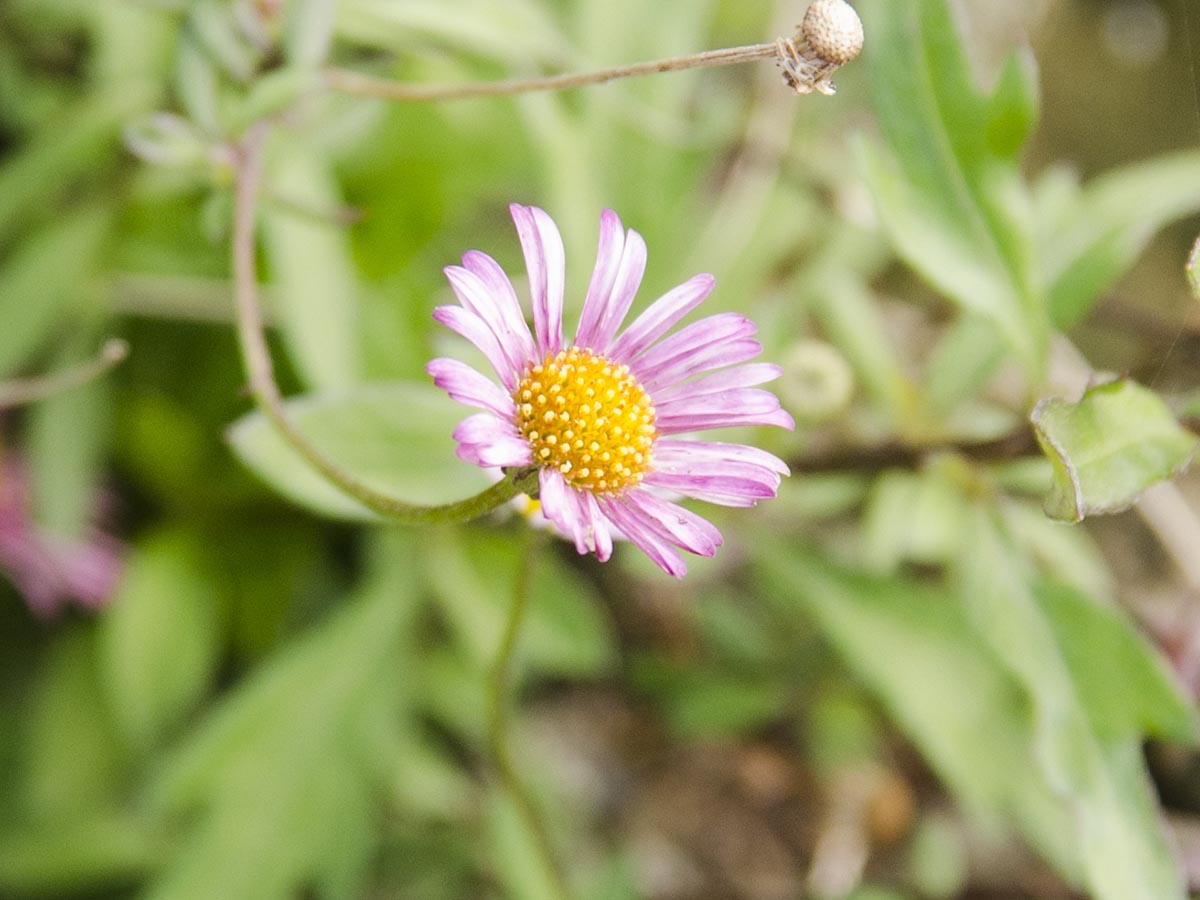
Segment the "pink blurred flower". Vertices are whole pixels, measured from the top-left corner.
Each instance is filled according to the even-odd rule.
[[[22,465],[9,459],[0,466],[0,569],[22,594],[31,610],[39,616],[49,617],[60,613],[69,602],[91,610],[103,605],[112,595],[121,571],[121,544],[114,538],[94,528],[84,538],[72,539],[52,534],[40,529],[32,519],[28,482]]]
[[[676,548],[711,557],[723,539],[713,524],[668,499],[683,496],[728,506],[754,506],[758,500],[774,496],[788,467],[772,455],[750,446],[689,439],[685,435],[702,430],[749,425],[795,426],[772,393],[755,387],[780,376],[779,366],[746,362],[761,353],[753,322],[739,314],[721,312],[663,336],[708,296],[715,283],[711,275],[697,275],[660,297],[619,334],[645,271],[646,245],[637,231],[624,231],[617,215],[608,209],[602,214],[597,259],[573,343],[563,336],[564,252],[560,233],[544,210],[511,205],[530,281],[534,329],[531,333],[510,279],[493,259],[477,250],[465,253],[462,264],[445,270],[461,305],[436,308],[433,317],[474,344],[490,362],[502,387],[460,360],[433,359],[426,371],[457,401],[485,410],[464,420],[454,433],[460,458],[485,468],[538,466],[541,511],[582,553],[593,552],[603,561],[611,556],[614,531],[627,537],[668,573],[681,577],[687,570]]]

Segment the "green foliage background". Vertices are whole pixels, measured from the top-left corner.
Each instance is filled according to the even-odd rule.
[[[605,568],[553,542],[538,555],[519,661],[518,764],[533,786],[578,897],[724,896],[717,887],[673,894],[646,886],[652,850],[570,781],[572,746],[537,716],[547,696],[568,704],[600,689],[641,710],[648,729],[675,748],[768,743],[811,777],[823,799],[802,809],[816,826],[849,772],[888,766],[954,800],[959,830],[937,831],[939,801],[920,798],[898,846],[868,876],[858,898],[957,896],[969,885],[967,834],[1018,835],[1063,882],[1099,900],[1171,900],[1187,892],[1141,752],[1146,738],[1192,747],[1196,709],[1121,602],[1141,588],[1106,560],[1086,529],[1049,522],[1041,505],[1069,520],[1119,507],[1186,464],[1196,446],[1164,396],[1129,379],[1085,397],[1053,372],[1065,329],[1111,368],[1138,369],[1087,329],[1162,226],[1200,210],[1200,150],[1127,147],[1123,164],[1079,180],[1070,150],[1039,137],[1038,54],[1018,47],[992,77],[982,59],[1007,41],[968,45],[944,0],[861,0],[869,50],[837,76],[837,98],[789,96],[771,65],[679,73],[561,94],[399,106],[324,90],[317,73],[329,61],[411,82],[470,81],[663,57],[786,34],[800,12],[763,3],[611,0],[290,0],[265,19],[259,47],[237,25],[252,3],[9,0],[0,15],[0,377],[51,370],[85,358],[110,333],[129,340],[132,357],[109,377],[4,418],[4,450],[26,462],[40,528],[64,536],[83,534],[102,486],[129,552],[117,594],[103,612],[37,621],[6,582],[0,586],[0,896],[177,898],[552,897],[521,819],[488,773],[486,680],[527,545],[520,517],[425,531],[391,528],[317,478],[249,408],[231,315],[228,251],[233,146],[251,121],[281,117],[269,150],[260,242],[277,361],[296,421],[348,470],[417,502],[448,502],[487,484],[454,456],[450,432],[462,412],[427,384],[425,361],[454,347],[429,316],[450,295],[440,269],[475,247],[522,271],[506,204],[532,202],[553,214],[567,241],[569,321],[587,284],[600,208],[612,206],[651,248],[641,305],[699,270],[718,276],[708,308],[746,312],[759,322],[768,359],[791,360],[780,394],[802,421],[797,433],[743,435],[797,464],[779,499],[756,510],[710,510],[728,544],[676,585],[627,546]],[[853,398],[822,403],[828,368],[805,369],[807,339],[827,341],[854,373]],[[904,449],[878,466],[813,464],[878,448]],[[1015,433],[1031,439],[1013,459],[971,452]],[[1036,399],[1063,394],[1037,418],[1042,458],[1027,420]],[[1068,78],[1058,56],[1044,70]]]

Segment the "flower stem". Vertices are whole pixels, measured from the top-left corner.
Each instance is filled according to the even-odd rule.
[[[775,56],[779,53],[777,43],[773,42],[715,50],[591,71],[550,76],[456,85],[407,84],[376,78],[353,71],[333,68],[325,71],[326,82],[333,88],[348,93],[397,101],[440,101],[519,94],[536,91],[572,89],[629,77],[636,77],[679,70],[733,65]]]
[[[536,469],[513,470],[501,481],[476,496],[454,503],[438,506],[424,506],[409,503],[377,490],[343,469],[316,447],[288,416],[278,387],[264,333],[263,314],[259,300],[254,251],[254,235],[258,197],[262,178],[263,151],[269,128],[264,121],[250,127],[238,153],[234,223],[232,246],[236,317],[239,340],[250,389],[257,406],[283,439],[316,471],[346,494],[383,516],[408,524],[429,524],[467,521],[485,514],[518,495],[536,491]]]
[[[554,849],[545,824],[532,797],[518,775],[509,752],[509,709],[513,666],[518,637],[528,608],[535,560],[542,535],[535,529],[528,529],[515,585],[514,594],[491,673],[489,685],[489,720],[488,737],[491,760],[504,790],[508,793],[533,840],[542,865],[558,900],[570,900],[570,892],[564,876],[555,859]]]
[[[77,388],[102,376],[128,356],[129,346],[124,340],[112,339],[105,343],[100,352],[95,358],[59,372],[33,378],[12,380],[0,384],[0,410],[31,404]]]

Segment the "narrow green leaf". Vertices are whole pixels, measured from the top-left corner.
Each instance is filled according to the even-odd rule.
[[[287,410],[299,428],[324,452],[346,470],[373,485],[414,503],[445,503],[459,500],[489,486],[487,473],[456,458],[452,431],[469,412],[430,385],[402,382],[362,386],[348,392],[306,396],[287,401]],[[378,521],[378,516],[332,486],[278,436],[273,427],[258,413],[251,413],[230,427],[228,438],[240,460],[285,497],[322,515],[361,521]]]
[[[0,319],[5,325],[0,331],[0,376],[6,376],[25,363],[37,352],[60,318],[68,303],[78,298],[81,287],[91,272],[111,222],[111,212],[105,207],[85,206],[34,233],[5,260],[0,268]]]
[[[1197,733],[1197,713],[1163,658],[1136,629],[1135,623],[1115,605],[1100,604],[1070,585],[1048,581],[1037,586],[1037,597],[1051,624],[1096,734],[1105,741],[1146,735],[1183,742],[1195,741]]]
[[[1036,95],[1028,55],[1009,62],[990,95],[974,86],[960,38],[945,0],[917,0],[904,4],[871,0],[862,5],[871,37],[869,54],[874,104],[889,154],[861,144],[860,154],[884,224],[900,255],[932,284],[960,305],[991,320],[1028,367],[1039,368],[1048,333],[1044,302],[1035,275],[1032,215],[1016,158],[1036,117]]]
[[[105,613],[99,632],[100,663],[104,682],[116,718],[130,746],[144,753],[161,743],[197,705],[210,686],[219,660],[220,638],[219,593],[193,539],[184,533],[159,533],[141,541],[132,554],[113,601]]]
[[[1046,225],[1041,236],[1049,309],[1056,325],[1065,328],[1079,321],[1108,290],[1130,269],[1154,233],[1168,223],[1200,210],[1200,151],[1189,151],[1131,165],[1108,173],[1087,184],[1067,210],[1055,216],[1041,216]]]
[[[40,826],[9,835],[0,833],[0,891],[7,896],[58,896],[96,891],[107,886],[118,888],[144,876],[160,859],[163,851],[161,836],[155,833],[148,822],[139,820],[126,813],[116,813],[81,819],[76,813],[50,826]]]
[[[145,893],[151,900],[187,900],[204,895],[227,900],[289,900],[306,888],[325,898],[362,897],[367,866],[377,837],[377,765],[365,757],[365,739],[397,714],[400,679],[398,649],[415,598],[411,549],[400,535],[389,535],[389,566],[333,616],[255,671],[167,761],[152,793],[158,808],[187,818],[187,832],[178,853]]]
[[[291,359],[307,385],[316,389],[346,388],[356,382],[360,368],[358,325],[358,280],[346,231],[333,220],[344,201],[327,164],[317,153],[292,145],[272,164],[270,186],[272,203],[265,203],[263,217],[265,244],[277,290],[277,313]]]
[[[1114,512],[1128,507],[1149,486],[1174,476],[1188,465],[1199,444],[1196,436],[1182,428],[1159,396],[1125,377],[1088,388],[1081,399],[1074,403],[1055,397],[1041,400],[1030,416],[1039,441],[1054,470],[1054,486],[1046,501],[1047,514],[1068,521],[1079,521],[1089,514]]]

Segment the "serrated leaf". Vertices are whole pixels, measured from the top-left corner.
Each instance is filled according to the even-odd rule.
[[[1160,396],[1124,377],[1087,389],[1080,401],[1073,403],[1056,397],[1041,400],[1030,417],[1039,441],[1054,470],[1054,486],[1044,505],[1049,516],[1076,522],[1091,514],[1115,512],[1127,508],[1150,486],[1175,475],[1188,465],[1199,444],[1196,436],[1180,426]]]
[[[489,486],[487,473],[456,458],[452,431],[468,412],[432,386],[404,381],[363,385],[351,391],[293,398],[285,404],[292,419],[316,446],[347,471],[374,486],[409,502],[437,504],[457,501]],[[260,413],[251,413],[232,425],[227,436],[240,460],[285,497],[318,513],[340,519],[378,521],[379,517],[326,481],[282,439]]]
[[[164,532],[143,539],[132,553],[117,591],[101,622],[98,640],[103,681],[117,720],[129,745],[145,753],[169,735],[205,694],[215,674],[220,648],[220,617],[218,590],[193,538],[185,534]]]
[[[974,86],[960,38],[945,0],[919,0],[901,4],[876,0],[862,5],[869,33],[874,106],[890,153],[861,145],[861,157],[884,224],[899,254],[932,284],[964,308],[989,319],[1028,367],[1039,366],[1048,333],[1044,302],[1035,274],[1032,216],[1016,157],[1036,117],[1036,96],[1029,57],[1013,58],[1006,67],[996,88],[988,95]]]

